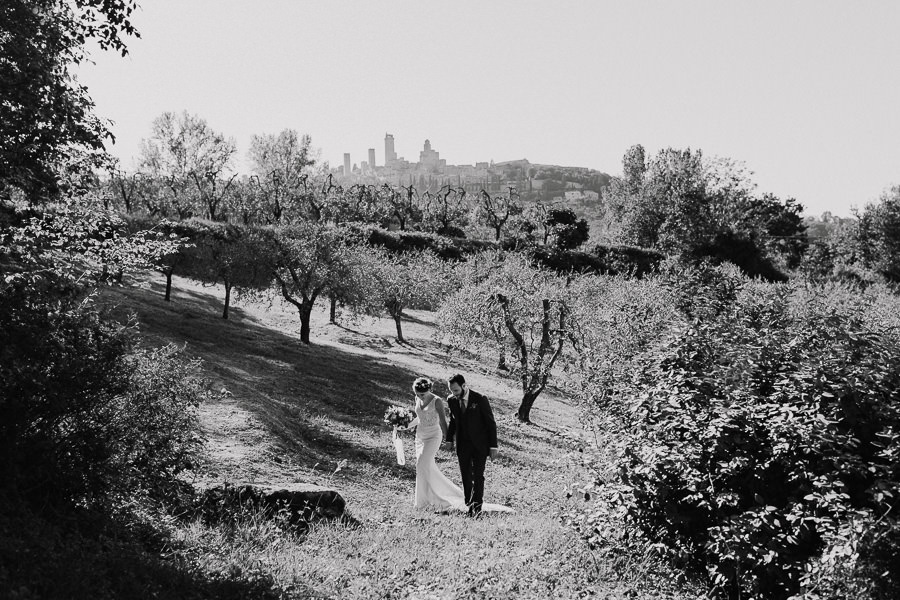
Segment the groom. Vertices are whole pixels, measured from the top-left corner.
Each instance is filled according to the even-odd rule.
[[[447,400],[451,415],[447,433],[447,441],[452,449],[455,441],[466,502],[471,516],[478,516],[482,510],[484,487],[484,474],[487,458],[496,459],[498,452],[496,423],[488,399],[484,396],[468,388],[462,374],[454,374],[448,382],[451,393]]]

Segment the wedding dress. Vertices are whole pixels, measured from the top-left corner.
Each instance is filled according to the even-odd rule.
[[[415,508],[429,508],[445,511],[453,510],[466,511],[467,507],[465,503],[463,490],[447,478],[436,465],[435,458],[443,438],[436,405],[436,397],[425,405],[416,397],[415,409],[417,425],[415,437],[416,463],[416,482],[414,504]],[[509,507],[484,503],[481,511],[492,512],[514,512]]]
[[[446,477],[437,467],[435,458],[443,437],[436,405],[437,398],[433,398],[428,404],[423,406],[422,401],[416,398],[415,409],[417,424],[415,439],[416,461],[416,481],[414,505],[417,508],[432,508],[438,510],[466,510],[463,491]]]

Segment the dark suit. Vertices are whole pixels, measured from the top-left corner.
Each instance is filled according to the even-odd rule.
[[[448,397],[447,402],[450,412],[450,420],[447,433],[448,441],[454,441],[459,462],[466,504],[478,511],[483,503],[484,483],[484,472],[490,448],[497,448],[497,432],[496,423],[488,399],[484,396],[470,389],[465,414],[461,412],[460,400],[452,395]]]

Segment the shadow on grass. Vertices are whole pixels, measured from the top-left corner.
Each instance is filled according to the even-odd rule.
[[[64,515],[54,514],[52,519],[31,514],[28,510],[11,510],[7,505],[0,515],[0,532],[4,541],[0,548],[0,589],[11,591],[14,595],[4,597],[60,599],[164,598],[177,599],[276,599],[282,596],[273,579],[263,572],[207,571],[188,558],[190,552],[176,552],[177,544],[147,524],[119,522],[103,514],[81,510],[66,511]]]
[[[175,302],[164,302],[161,293],[124,287],[112,299],[120,308],[137,313],[141,334],[152,343],[187,344],[186,353],[203,359],[205,370],[219,380],[215,384],[224,386],[274,434],[280,445],[298,466],[311,467],[318,463],[333,463],[345,459],[381,466],[394,463],[394,452],[388,443],[374,448],[359,441],[366,436],[388,437],[388,427],[381,421],[389,404],[405,404],[411,400],[411,383],[419,374],[363,352],[345,351],[329,345],[305,345],[296,337],[266,326],[239,309],[232,309],[232,319],[222,319],[214,296],[180,289]],[[397,469],[397,474],[406,478],[414,477],[407,469]]]

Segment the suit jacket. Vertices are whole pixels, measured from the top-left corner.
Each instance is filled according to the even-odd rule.
[[[450,412],[450,419],[447,435],[448,440],[455,441],[458,453],[462,450],[470,449],[484,456],[488,455],[490,448],[497,448],[497,429],[495,419],[488,398],[470,389],[465,415],[461,413],[460,401],[452,394],[446,399]]]

